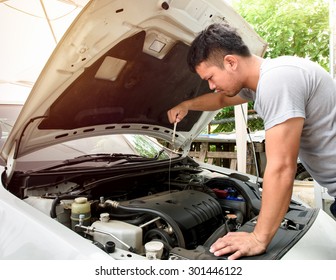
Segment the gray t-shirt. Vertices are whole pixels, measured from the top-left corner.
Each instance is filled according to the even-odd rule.
[[[301,137],[299,157],[301,161],[307,170],[319,184],[327,188],[330,195],[336,198],[336,84],[329,73],[317,64],[306,59],[295,57],[284,56],[274,59],[265,59],[261,65],[260,78],[258,84],[256,93],[246,89],[243,90],[238,94],[245,99],[255,101],[254,107],[257,112],[263,119],[266,130],[291,118],[298,117],[303,117],[305,120]]]

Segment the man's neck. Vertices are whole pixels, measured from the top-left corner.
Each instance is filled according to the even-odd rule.
[[[263,61],[263,58],[253,55],[251,57],[243,59],[243,63],[245,80],[244,87],[256,91],[259,79],[260,73],[260,68]]]

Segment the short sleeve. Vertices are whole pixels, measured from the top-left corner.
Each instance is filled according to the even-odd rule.
[[[276,67],[262,74],[258,86],[255,108],[258,113],[264,120],[264,125],[266,130],[291,118],[300,117],[305,118],[305,104],[307,100],[308,91],[307,88],[305,75],[305,71],[294,66],[285,66],[283,67]]]

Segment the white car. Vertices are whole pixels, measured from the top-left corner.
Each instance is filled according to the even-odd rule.
[[[237,28],[253,52],[258,55],[263,55],[266,44],[240,16],[222,0],[132,1],[94,0],[89,2],[71,26],[53,53],[39,77],[1,151],[3,162],[0,192],[0,259],[148,259],[176,260],[195,259],[226,259],[226,256],[216,257],[208,251],[214,240],[230,231],[252,231],[257,221],[262,193],[262,180],[236,171],[196,162],[188,156],[190,143],[217,112],[191,112],[177,125],[176,136],[167,118],[167,110],[181,101],[208,92],[208,84],[187,68],[186,59],[189,45],[197,33],[213,22],[225,22]],[[336,259],[336,222],[320,209],[313,209],[293,200],[284,219],[266,253],[245,259]]]

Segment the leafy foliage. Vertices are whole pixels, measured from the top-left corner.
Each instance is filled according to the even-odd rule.
[[[264,57],[273,58],[284,55],[294,55],[308,58],[318,63],[328,71],[329,69],[329,42],[330,36],[328,12],[329,13],[328,0],[298,0],[294,1],[290,0],[233,0],[233,5],[236,10],[255,30],[269,45]],[[232,123],[222,124],[214,128],[214,132],[228,132],[234,130],[234,122]],[[215,119],[221,119],[233,116],[233,108],[223,108]],[[263,129],[263,123],[261,119],[248,121],[251,131]],[[254,106],[250,102],[249,109]]]
[[[329,69],[329,40],[330,36],[329,23],[329,4],[328,0],[298,0],[294,1],[290,0],[243,0],[239,1],[235,0],[233,4],[238,13],[253,26],[256,32],[270,45],[265,56],[272,58],[284,55],[294,55],[308,58],[317,62],[327,70]]]
[[[217,120],[225,120],[232,119],[232,121],[224,122],[226,123],[218,124],[215,128],[213,125],[212,129],[212,133],[228,132],[232,132],[235,128],[234,115],[234,107],[230,106],[231,107],[226,107],[224,108],[216,115],[214,119]],[[249,127],[251,131],[255,131],[264,129],[263,120],[259,117],[255,118],[253,118],[248,120],[248,127]],[[255,112],[253,109],[253,103],[251,102],[249,103],[248,104],[248,110],[249,114],[255,114]]]

